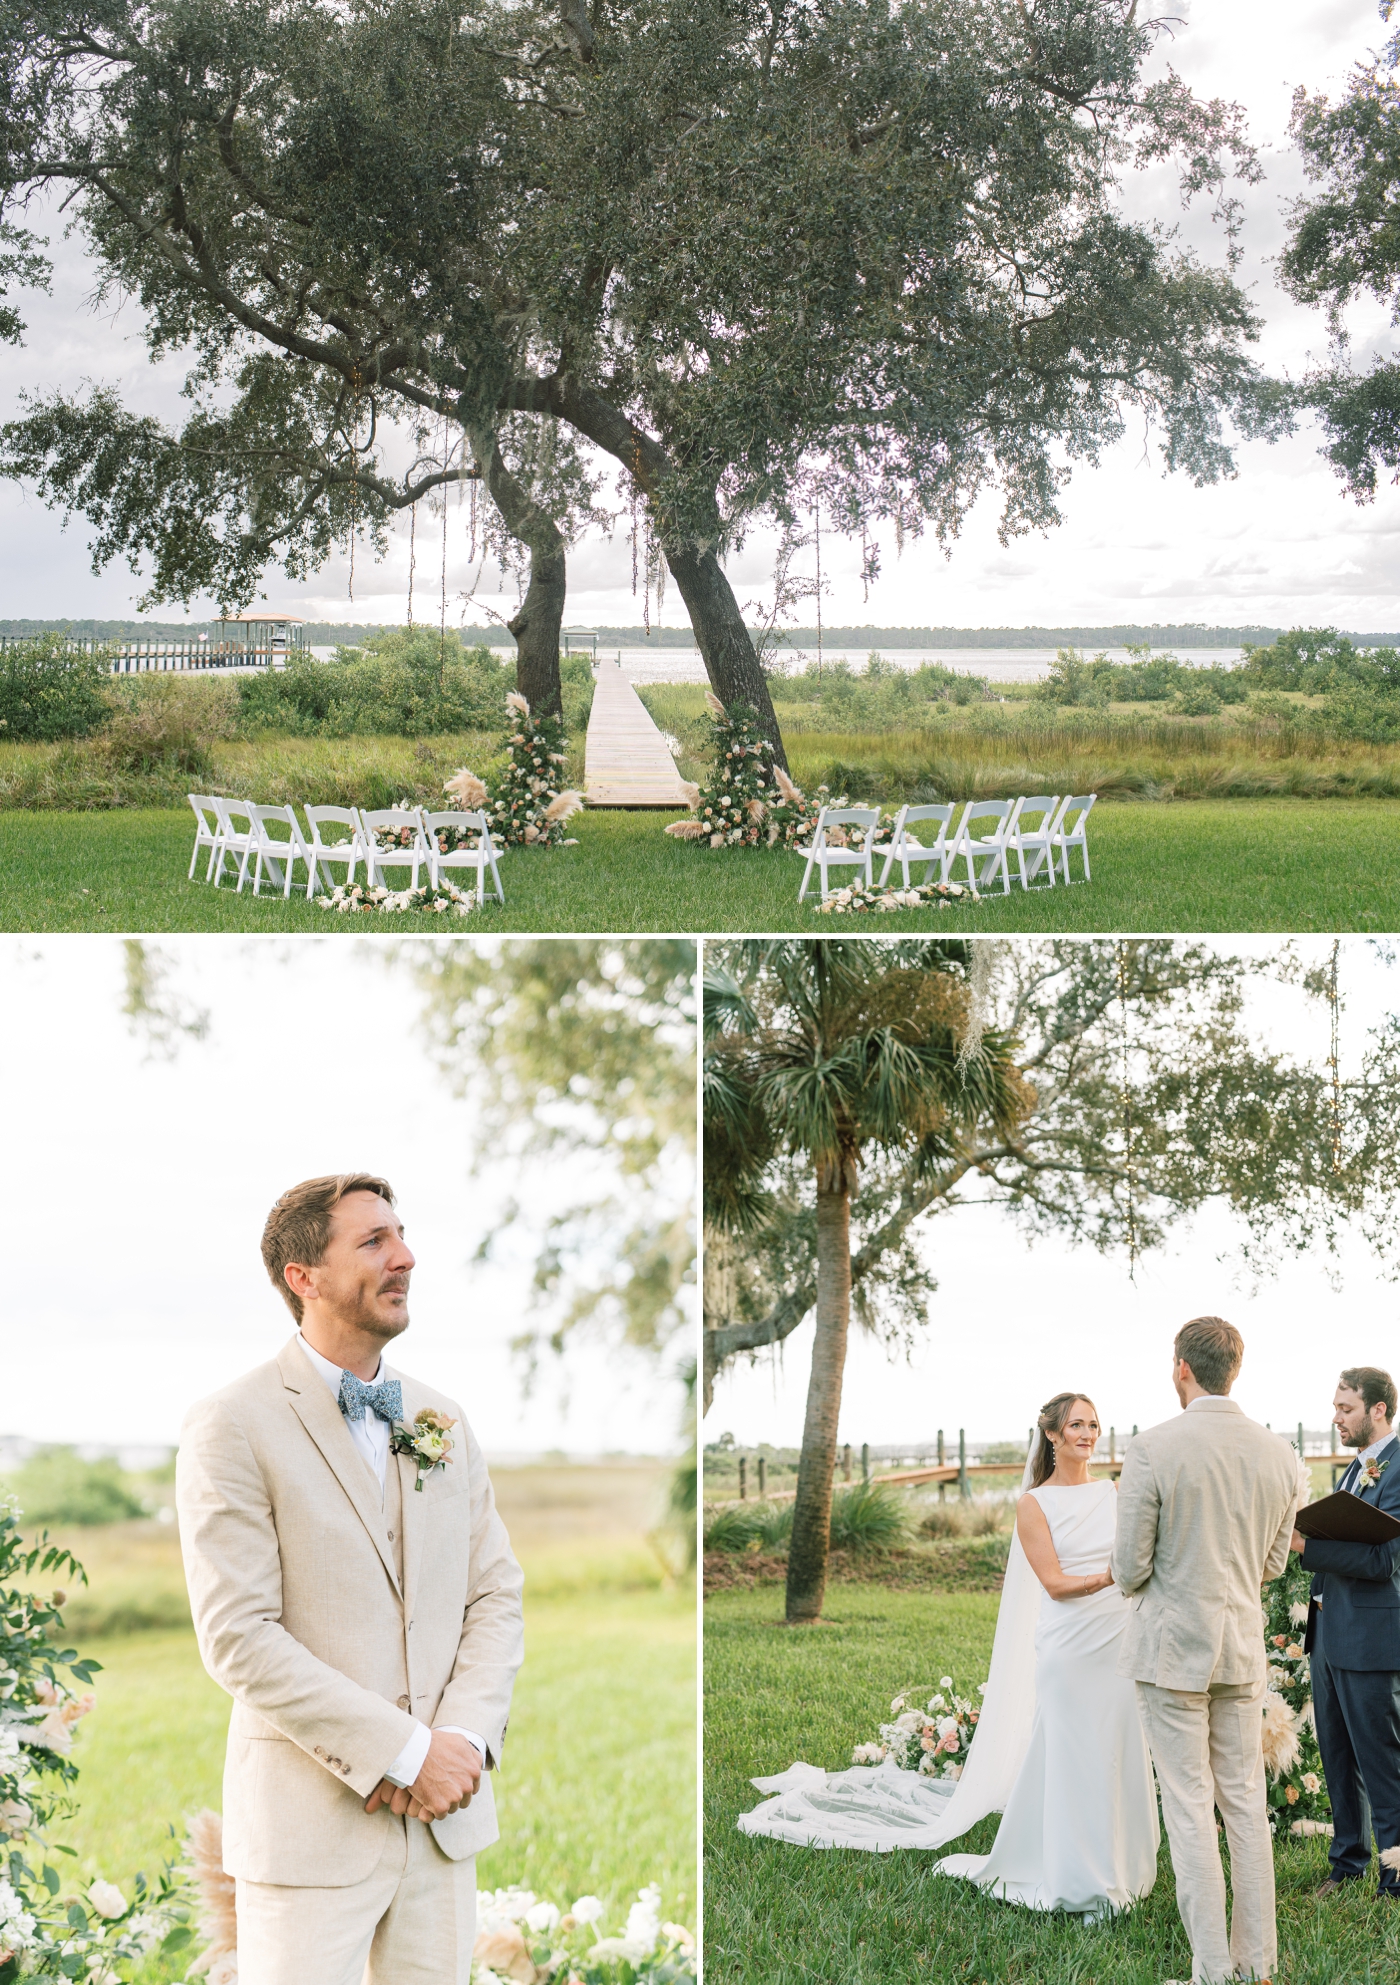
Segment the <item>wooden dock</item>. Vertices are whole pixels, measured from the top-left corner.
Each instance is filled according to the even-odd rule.
[[[605,661],[599,665],[586,741],[585,797],[588,807],[684,810],[688,804],[675,762],[656,725],[628,679],[616,665]]]

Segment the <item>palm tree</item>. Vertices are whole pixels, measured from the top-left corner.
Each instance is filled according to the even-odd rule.
[[[1029,1096],[1006,1036],[976,1030],[969,994],[970,944],[939,940],[802,939],[741,942],[709,952],[704,990],[705,1033],[704,1112],[707,1217],[718,1230],[737,1235],[757,1230],[771,1215],[770,1168],[785,1156],[809,1162],[816,1178],[816,1330],[788,1564],[786,1614],[789,1624],[818,1619],[824,1598],[839,1414],[851,1305],[850,1206],[864,1152],[884,1151],[930,1169],[946,1162],[979,1124],[1008,1129],[1022,1116]]]

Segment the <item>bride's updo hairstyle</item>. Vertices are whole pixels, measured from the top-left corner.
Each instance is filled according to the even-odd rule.
[[[1055,1469],[1056,1455],[1049,1436],[1061,1434],[1073,1406],[1078,1401],[1083,1401],[1097,1417],[1096,1408],[1085,1393],[1077,1391],[1067,1391],[1056,1395],[1042,1407],[1037,1419],[1038,1433],[1032,1468],[1032,1487],[1041,1486],[1049,1480]]]

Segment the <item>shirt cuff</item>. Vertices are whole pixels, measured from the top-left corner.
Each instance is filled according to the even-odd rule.
[[[416,1779],[428,1754],[432,1733],[429,1727],[415,1720],[414,1732],[399,1754],[384,1773],[385,1778],[400,1788],[410,1787]]]
[[[415,1722],[415,1730],[408,1742],[383,1775],[392,1783],[404,1789],[412,1786],[420,1772],[427,1756],[433,1731],[421,1722]],[[479,1751],[484,1769],[487,1761],[487,1741],[477,1733],[457,1726],[440,1726],[449,1733],[461,1735]]]
[[[447,1733],[461,1735],[477,1749],[482,1760],[483,1769],[487,1767],[488,1749],[486,1739],[477,1733],[459,1726],[436,1726]]]

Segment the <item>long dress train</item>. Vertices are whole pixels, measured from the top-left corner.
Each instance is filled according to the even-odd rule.
[[[1005,1814],[990,1855],[946,1857],[937,1872],[972,1880],[1007,1899],[1045,1910],[1060,1908],[1094,1916],[1125,1906],[1153,1886],[1159,1837],[1155,1788],[1132,1683],[1117,1674],[1118,1642],[1127,1622],[1128,1606],[1118,1589],[1056,1603],[1045,1593],[1013,1537],[982,1714],[959,1781],[929,1780],[890,1763],[830,1773],[800,1762],[781,1775],[751,1781],[770,1797],[737,1822],[741,1830],[815,1848],[850,1847],[880,1852],[945,1846],[995,1810]],[[1114,1540],[1116,1493],[1111,1483],[1097,1482],[1076,1489],[1032,1490],[1046,1515],[1062,1567],[1073,1576],[1106,1568]]]

